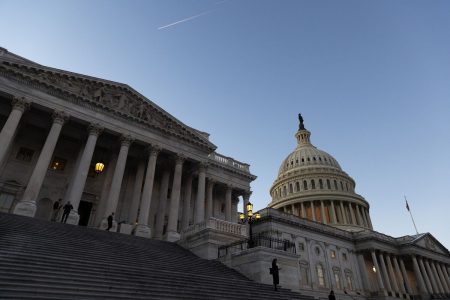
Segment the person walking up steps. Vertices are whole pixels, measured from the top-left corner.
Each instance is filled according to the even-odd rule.
[[[70,212],[73,208],[73,207],[70,202],[70,201],[66,203],[63,208],[63,213],[61,221],[61,223],[66,223],[68,217]]]
[[[270,273],[273,277],[274,290],[277,291],[277,286],[279,283],[279,270],[281,270],[277,265],[277,259],[273,259],[272,264],[272,268],[270,268]]]

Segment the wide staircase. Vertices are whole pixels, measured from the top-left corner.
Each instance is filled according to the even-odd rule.
[[[252,299],[312,299],[306,296],[282,289],[277,292],[271,286],[253,282],[236,271],[225,266],[219,262],[204,260],[175,244],[82,227],[50,222],[8,214],[0,213],[0,299]]]

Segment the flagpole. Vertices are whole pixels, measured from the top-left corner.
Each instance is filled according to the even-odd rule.
[[[407,201],[406,196],[404,196],[406,202],[407,208],[410,214],[412,222],[413,222],[414,227],[416,231],[416,234],[419,234],[417,228],[413,217]]]

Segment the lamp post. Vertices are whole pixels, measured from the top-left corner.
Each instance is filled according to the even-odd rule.
[[[247,216],[243,213],[240,214],[240,223],[244,224],[247,223],[249,224],[249,241],[248,246],[249,248],[253,248],[254,246],[252,230],[252,225],[255,220],[259,220],[261,216],[260,215],[259,213],[253,214],[253,204],[249,202],[246,206],[247,210]]]
[[[103,162],[101,161],[100,161],[96,163],[95,166],[95,170],[96,174],[100,174],[102,173],[105,166]]]

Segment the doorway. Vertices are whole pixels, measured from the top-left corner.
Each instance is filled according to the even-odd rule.
[[[87,226],[89,222],[90,214],[91,216],[92,204],[93,206],[92,202],[89,202],[81,200],[78,209],[78,213],[80,217],[78,226],[79,225],[82,226]]]

